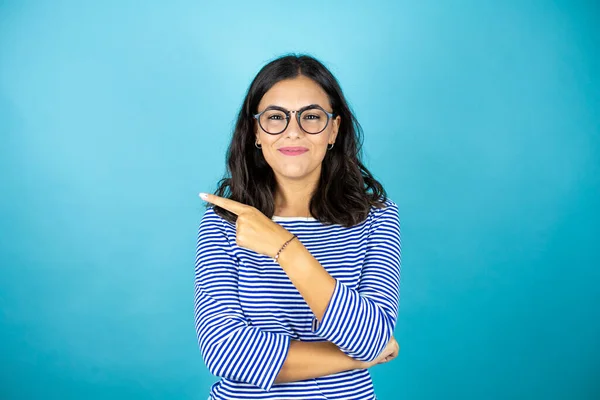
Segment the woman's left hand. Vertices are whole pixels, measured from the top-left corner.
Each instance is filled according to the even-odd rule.
[[[257,252],[273,258],[284,243],[292,237],[292,234],[284,228],[266,216],[254,207],[229,199],[217,196],[212,194],[200,193],[200,196],[203,200],[221,207],[237,215],[236,228],[236,241],[237,245]]]
[[[376,359],[370,362],[363,363],[361,368],[369,368],[375,365],[380,364],[386,363],[396,358],[398,355],[400,347],[395,338],[392,336],[386,345],[386,346],[376,358]]]

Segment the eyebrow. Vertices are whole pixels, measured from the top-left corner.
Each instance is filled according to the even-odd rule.
[[[290,110],[282,106],[277,105],[273,104],[271,104],[266,107],[265,106],[265,110],[271,108],[271,107],[284,109],[288,111],[290,111]],[[326,108],[318,104],[309,104],[311,105],[307,105],[300,108],[299,110],[306,109],[312,107],[318,106],[319,107]]]

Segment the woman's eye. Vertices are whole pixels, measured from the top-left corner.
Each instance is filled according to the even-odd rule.
[[[274,120],[284,119],[281,117],[283,116],[277,115],[273,115],[269,117],[269,119]]]
[[[307,115],[306,114],[305,119],[319,119],[320,117],[319,115],[309,114],[311,115]]]

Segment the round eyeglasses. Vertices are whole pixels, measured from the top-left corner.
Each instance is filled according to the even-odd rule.
[[[259,113],[252,116],[257,119],[262,130],[271,135],[276,135],[283,132],[287,129],[291,117],[291,113],[296,113],[296,117],[298,124],[303,131],[309,134],[318,134],[325,130],[328,124],[330,119],[334,117],[335,113],[330,113],[326,111],[321,107],[317,105],[310,105],[297,110],[288,110],[282,107],[276,106],[271,106]]]

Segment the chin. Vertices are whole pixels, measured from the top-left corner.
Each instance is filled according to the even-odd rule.
[[[304,168],[295,168],[291,166],[288,166],[288,168],[284,168],[280,169],[277,171],[279,175],[286,178],[293,179],[297,179],[305,177],[308,175],[308,171]]]

